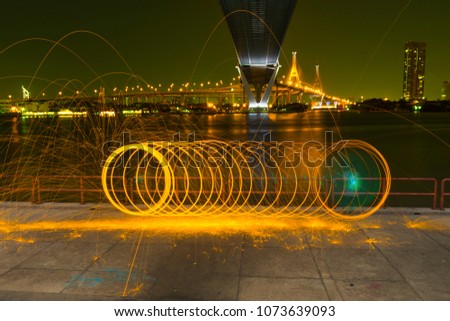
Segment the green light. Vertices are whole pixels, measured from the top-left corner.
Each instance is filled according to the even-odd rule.
[[[345,172],[345,177],[347,182],[346,186],[349,190],[354,192],[358,191],[360,186],[360,182],[358,174],[355,172]]]

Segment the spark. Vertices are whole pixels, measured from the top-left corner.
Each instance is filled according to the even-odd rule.
[[[69,235],[80,237],[82,232],[119,232],[118,238],[127,238],[128,232],[147,232],[165,235],[191,235],[196,234],[219,235],[227,235],[245,233],[257,236],[263,236],[270,232],[274,233],[281,232],[293,232],[301,230],[307,230],[311,232],[323,231],[348,233],[357,227],[349,223],[330,219],[318,218],[307,218],[297,219],[293,218],[263,217],[237,215],[235,216],[200,217],[153,217],[144,219],[131,217],[116,219],[78,220],[55,221],[17,222],[0,221],[0,233],[6,234],[13,233],[39,232],[48,231],[54,232],[61,231],[71,231]]]
[[[78,231],[73,231],[69,233],[70,234],[65,235],[65,238],[73,240],[74,239],[80,239],[82,237],[82,233]]]
[[[377,239],[373,238],[368,238],[365,242],[365,243],[369,244],[370,248],[371,251],[376,250],[375,245],[379,243],[379,242]]]
[[[436,222],[430,221],[431,220],[426,220],[422,217],[418,219],[412,220],[406,217],[404,217],[405,223],[404,221],[405,226],[409,229],[418,230],[424,230],[435,231],[445,229],[445,227]]]
[[[144,284],[142,283],[140,284],[134,288],[129,290],[124,296],[125,297],[137,297],[143,290]]]
[[[12,241],[19,244],[35,244],[36,242],[36,240],[34,239],[29,239],[19,236],[8,235],[5,237],[1,239],[4,241]]]

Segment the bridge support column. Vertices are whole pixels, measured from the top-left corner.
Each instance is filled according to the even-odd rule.
[[[275,67],[275,69],[268,85],[265,92],[261,102],[263,104],[268,108],[268,104],[270,97],[271,92],[274,85],[281,65],[277,64]]]
[[[248,98],[249,104],[249,109],[257,111],[268,111],[269,104],[268,103],[270,99],[271,95],[272,89],[275,83],[281,65],[277,64],[278,65],[274,66],[273,72],[269,82],[266,87],[263,93],[262,98],[258,102],[256,97],[251,88],[251,84],[248,81],[246,76],[241,67],[237,67],[242,81],[244,91]]]
[[[254,106],[257,104],[255,96],[252,91],[249,83],[244,73],[245,72],[242,72],[240,67],[236,67],[240,75],[240,76],[243,86],[244,91],[248,98],[249,106]]]

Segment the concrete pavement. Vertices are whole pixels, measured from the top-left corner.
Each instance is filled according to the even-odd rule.
[[[182,233],[179,229],[172,232],[164,230],[141,231],[116,228],[95,230],[52,225],[47,222],[94,222],[112,218],[120,221],[123,217],[109,206],[45,204],[41,205],[2,203],[0,207],[0,300],[282,300],[450,300],[450,213],[417,209],[386,209],[366,220],[335,229],[331,221],[320,225],[316,219],[296,229],[270,229],[233,232],[216,230],[212,233]]]

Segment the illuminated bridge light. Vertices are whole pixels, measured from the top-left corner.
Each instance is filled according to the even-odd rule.
[[[114,207],[124,213],[139,216],[186,216],[253,215],[260,217],[289,217],[330,215],[345,220],[358,220],[366,218],[373,214],[384,204],[390,191],[391,177],[388,165],[379,151],[367,143],[360,141],[348,141],[343,149],[333,148],[317,153],[315,163],[310,165],[309,152],[305,148],[306,144],[297,144],[281,147],[275,143],[248,142],[244,143],[215,141],[163,143],[147,143],[127,145],[115,150],[105,162],[102,173],[102,182],[104,193]],[[328,161],[340,157],[343,163]]]

